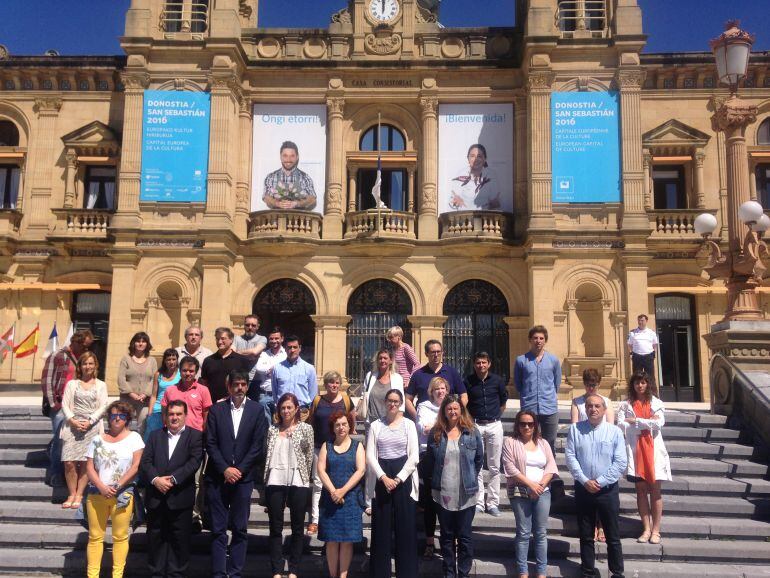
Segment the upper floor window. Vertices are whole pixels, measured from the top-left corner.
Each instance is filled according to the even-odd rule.
[[[766,118],[760,125],[757,131],[757,145],[770,145],[770,118]]]
[[[113,210],[115,205],[116,173],[115,167],[90,166],[86,168],[84,209],[94,209]]]
[[[386,124],[381,124],[378,135],[377,126],[373,126],[364,133],[360,140],[360,151],[404,151],[406,148],[406,141],[403,134],[394,126]]]
[[[687,202],[686,185],[684,165],[664,165],[662,166],[654,167],[652,172],[654,201],[654,209],[661,210],[682,209],[687,208]]]
[[[406,166],[395,166],[391,162],[380,167],[380,197],[383,203],[390,209],[396,211],[407,211],[409,207],[409,198],[410,176]],[[365,152],[402,152],[406,150],[406,140],[402,132],[394,126],[387,124],[381,124],[378,132],[376,125],[365,131],[360,140],[360,151]],[[356,176],[357,185],[356,206],[358,210],[377,208],[372,192],[377,180],[377,170],[374,156],[367,167],[358,168]]]
[[[12,165],[0,165],[0,209],[15,209],[18,197],[21,170],[18,166]]]
[[[763,207],[767,208],[770,207],[770,163],[760,163],[755,168],[756,185],[757,195],[757,199]]]
[[[209,0],[166,0],[161,17],[163,29],[167,32],[188,32],[197,33],[206,32],[208,25],[208,20]]]
[[[0,147],[6,146],[9,147],[18,147],[20,138],[18,129],[14,123],[10,121],[2,120],[0,123]]]
[[[605,0],[559,0],[557,10],[556,18],[560,31],[568,33],[565,37],[579,36],[575,32],[581,33],[589,37],[596,36],[595,32],[601,33],[605,30],[607,21]]]

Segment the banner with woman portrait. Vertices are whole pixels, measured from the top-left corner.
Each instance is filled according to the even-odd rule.
[[[441,104],[439,108],[439,154],[438,213],[474,210],[513,212],[513,104]]]
[[[322,104],[255,104],[253,108],[253,157],[251,211],[294,209],[323,213],[326,175],[326,106]]]

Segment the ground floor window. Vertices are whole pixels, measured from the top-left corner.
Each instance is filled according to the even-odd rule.
[[[18,166],[12,165],[0,165],[0,209],[15,209],[17,205],[21,170]]]

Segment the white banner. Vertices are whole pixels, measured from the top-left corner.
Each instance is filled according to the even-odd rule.
[[[441,104],[439,108],[438,120],[439,124],[439,213],[470,210],[481,210],[513,212],[513,104]]]
[[[251,211],[291,209],[297,209],[323,213],[326,176],[326,106],[313,104],[284,105],[274,104],[255,104],[253,108],[253,156]]]

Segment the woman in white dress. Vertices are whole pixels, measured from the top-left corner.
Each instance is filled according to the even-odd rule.
[[[452,211],[475,210],[502,210],[502,205],[500,184],[496,174],[488,166],[486,148],[480,144],[474,144],[469,147],[467,155],[468,167],[459,175],[451,180],[449,188],[448,210]]]
[[[95,354],[87,350],[78,359],[76,369],[76,379],[70,381],[66,384],[62,401],[62,410],[65,417],[65,423],[61,430],[60,437],[62,441],[62,459],[68,491],[68,496],[61,508],[80,508],[87,480],[86,469],[87,453],[93,439],[104,431],[102,419],[108,403],[107,385],[96,377],[99,365]]]
[[[637,542],[657,544],[661,542],[660,530],[663,508],[661,492],[661,480],[672,481],[669,457],[662,436],[662,429],[665,423],[664,406],[661,400],[653,394],[653,389],[646,374],[638,372],[633,374],[629,380],[628,399],[620,404],[617,415],[618,423],[625,435],[628,460],[627,480],[635,483],[637,496],[637,504],[643,527],[643,531]]]

